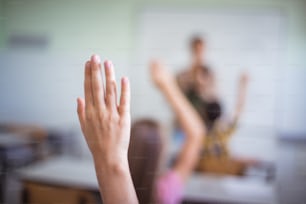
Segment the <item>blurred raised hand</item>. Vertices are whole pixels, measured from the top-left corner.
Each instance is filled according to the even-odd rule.
[[[239,82],[241,86],[247,86],[247,85],[249,82],[249,74],[247,72],[243,72],[240,76]]]
[[[246,98],[247,92],[247,88],[249,81],[249,76],[247,72],[243,72],[240,76],[239,80],[238,89],[238,93],[236,101],[236,106],[234,110],[233,117],[233,121],[236,122],[238,121],[241,115],[245,105]]]
[[[179,88],[173,74],[170,73],[168,68],[160,62],[155,60],[151,62],[150,66],[151,76],[152,80],[162,93],[175,114],[185,135],[186,136],[175,165],[174,165],[173,169],[179,176],[182,181],[185,182],[193,171],[198,161],[203,140],[205,136],[206,132],[206,128],[200,116],[193,107],[187,99]]]
[[[153,60],[150,64],[150,71],[151,77],[156,86],[160,88],[165,85],[170,83],[174,83],[175,81],[175,79],[173,75],[169,70],[162,62],[157,60]]]

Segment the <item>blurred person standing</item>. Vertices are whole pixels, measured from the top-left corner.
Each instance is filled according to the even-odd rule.
[[[220,119],[223,114],[222,106],[217,87],[216,78],[214,73],[211,68],[207,65],[205,57],[206,47],[206,42],[198,36],[191,38],[190,46],[192,58],[191,64],[187,70],[185,70],[177,75],[177,81],[181,90],[183,91],[185,95],[200,115],[207,128],[207,134],[201,155],[201,159],[197,169],[200,171],[224,174],[229,174],[242,175],[248,165],[256,164],[256,161],[252,159],[239,159],[231,157],[228,148],[228,144],[230,137],[235,131],[242,111],[245,103],[248,78],[247,74],[242,74],[239,80],[238,87],[238,92],[235,109],[229,120],[225,121]]]
[[[207,64],[205,60],[206,44],[204,40],[197,36],[192,38],[190,45],[192,60],[190,65],[187,70],[183,71],[177,75],[177,81],[180,88],[184,93],[193,105],[197,110],[208,127],[208,129],[211,125],[206,112],[214,112],[216,119],[220,116],[222,112],[222,108],[217,89],[217,83],[216,85],[215,75],[211,69]]]

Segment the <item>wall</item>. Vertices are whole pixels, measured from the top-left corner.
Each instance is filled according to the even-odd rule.
[[[0,49],[4,47],[4,23],[5,19],[4,21],[5,16],[4,11],[4,1],[2,0],[0,0]]]
[[[216,1],[210,0],[203,1],[187,0],[172,1],[174,0],[143,1],[137,0],[131,1],[63,0],[44,1],[36,0],[15,1],[5,0],[0,0],[0,24],[1,28],[0,35],[0,44],[5,53],[1,59],[1,69],[0,82],[2,83],[1,98],[17,99],[13,106],[8,100],[1,103],[0,114],[0,121],[17,120],[26,120],[30,122],[37,122],[48,125],[76,124],[75,111],[74,100],[77,95],[81,94],[82,63],[91,53],[98,53],[113,60],[117,66],[119,74],[129,74],[133,68],[133,58],[136,47],[140,12],[146,7],[209,8],[273,8],[281,10],[287,17],[288,32],[286,41],[287,53],[285,57],[286,67],[283,77],[279,79],[284,81],[283,88],[280,92],[279,117],[281,118],[280,131],[306,132],[306,128],[303,123],[306,119],[305,94],[303,89],[305,85],[306,67],[305,57],[306,51],[306,0],[294,0],[290,1],[284,0],[220,0]],[[20,33],[46,35],[50,41],[48,49],[29,56],[34,62],[28,65],[34,67],[26,67],[10,69],[8,67],[7,46],[7,38],[11,33]],[[35,62],[34,55],[44,57],[39,68],[34,66]],[[29,104],[34,100],[27,100],[23,103],[17,103],[25,97],[38,99],[34,105]],[[40,93],[31,91],[32,87],[42,86],[45,90]],[[26,87],[14,88],[16,80],[23,80],[22,85]],[[17,94],[13,97],[11,95],[14,90],[18,92],[23,92],[22,97]],[[15,67],[20,67],[23,63],[20,56],[12,59],[20,59],[20,64]],[[56,86],[52,82],[51,77],[55,77]],[[134,98],[140,97],[137,93],[133,93]],[[44,113],[32,114],[36,110]],[[137,75],[132,75],[131,78],[137,79]],[[23,75],[27,76],[27,80],[22,79]],[[66,83],[66,88],[60,85]],[[55,63],[56,59],[62,60]],[[8,89],[9,85],[13,89]]]

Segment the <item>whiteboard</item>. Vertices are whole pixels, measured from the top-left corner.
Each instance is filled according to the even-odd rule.
[[[276,127],[278,115],[278,94],[282,72],[285,37],[284,17],[278,10],[209,9],[169,9],[149,8],[142,11],[139,20],[139,29],[136,36],[138,47],[133,69],[135,72],[132,76],[138,77],[133,87],[134,93],[133,108],[133,115],[138,117],[149,116],[165,121],[173,117],[165,101],[153,86],[149,79],[148,64],[152,58],[162,59],[174,73],[186,68],[190,59],[188,42],[194,34],[202,36],[207,42],[207,60],[215,73],[217,77],[219,91],[227,114],[232,112],[235,102],[238,79],[241,72],[247,70],[250,76],[250,83],[245,110],[241,121],[244,126],[259,127],[272,129]]]

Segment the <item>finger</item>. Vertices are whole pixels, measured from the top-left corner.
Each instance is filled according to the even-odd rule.
[[[105,61],[104,65],[105,67],[106,88],[105,98],[106,104],[106,106],[114,110],[118,109],[117,108],[117,90],[116,86],[115,75],[112,63],[109,61]]]
[[[102,79],[101,71],[100,67],[101,67],[100,61],[100,57],[97,55],[93,55],[91,58],[91,76],[92,88],[92,92],[94,104],[94,106],[98,108],[98,110],[102,110],[105,106],[104,95],[104,89]]]
[[[77,98],[77,111],[80,124],[81,128],[84,134],[85,126],[85,102],[83,98]]]
[[[120,98],[119,113],[122,114],[129,113],[130,111],[130,86],[129,81],[127,77],[123,77],[121,80],[121,94]]]
[[[91,109],[93,106],[93,98],[92,93],[91,76],[91,62],[89,61],[87,61],[85,65],[85,75],[84,86],[85,98],[86,110]]]

